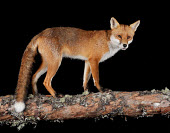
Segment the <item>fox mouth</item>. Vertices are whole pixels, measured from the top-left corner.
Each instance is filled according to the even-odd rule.
[[[126,50],[128,48],[122,48],[122,50]]]

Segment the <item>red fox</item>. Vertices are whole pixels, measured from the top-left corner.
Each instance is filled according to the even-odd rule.
[[[52,96],[55,97],[56,93],[52,87],[51,84],[52,79],[56,73],[60,65],[63,58],[66,57],[83,60],[85,61],[84,74],[83,79],[83,83],[84,91],[88,90],[87,89],[87,85],[92,73],[94,84],[99,91],[102,92],[102,89],[99,83],[99,63],[102,62],[111,57],[115,54],[120,50],[126,50],[133,39],[136,30],[140,23],[139,20],[134,23],[130,25],[119,24],[117,20],[112,17],[110,21],[111,30],[88,31],[76,28],[67,27],[63,27],[49,28],[43,31],[34,37],[28,45],[23,55],[20,69],[18,79],[16,91],[16,101],[14,107],[16,112],[21,112],[25,109],[25,105],[24,101],[26,96],[26,90],[29,84],[31,72],[32,65],[34,61],[34,58],[38,51],[42,58],[42,63],[39,68],[33,76],[32,81],[33,94],[36,95],[38,92],[36,83],[42,74],[46,73],[45,79],[43,83],[45,87]]]

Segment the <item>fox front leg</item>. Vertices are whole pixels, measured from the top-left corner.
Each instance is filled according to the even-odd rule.
[[[102,88],[99,83],[99,61],[95,59],[91,59],[89,60],[90,66],[90,68],[92,73],[94,84],[99,91],[102,92],[103,92],[102,89]]]
[[[89,80],[91,76],[91,74],[90,65],[88,61],[85,61],[84,73],[83,78],[83,82],[84,92],[87,91],[88,91],[88,89],[87,85]]]

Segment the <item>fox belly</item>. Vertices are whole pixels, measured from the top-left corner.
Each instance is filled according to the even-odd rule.
[[[71,55],[63,54],[63,59],[64,57],[67,58],[75,59],[84,60],[88,60],[88,58],[84,56],[80,55]]]

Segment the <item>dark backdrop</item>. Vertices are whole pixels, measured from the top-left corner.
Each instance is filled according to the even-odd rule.
[[[167,12],[166,4],[154,3],[149,3],[145,2],[141,3],[115,3],[117,2],[109,3],[104,2],[102,3],[78,2],[73,5],[73,3],[57,3],[53,2],[43,3],[8,3],[4,4],[3,10],[1,12],[1,50],[0,54],[1,60],[1,80],[0,95],[14,94],[18,76],[22,55],[27,45],[32,38],[34,36],[43,30],[50,27],[56,27],[60,26],[67,27],[75,27],[87,30],[105,30],[110,29],[110,18],[115,17],[119,23],[126,24],[130,24],[141,19],[141,23],[137,30],[133,42],[127,50],[118,52],[115,56],[100,64],[100,83],[103,87],[118,91],[135,91],[142,90],[140,91],[156,89],[160,90],[166,87],[170,88],[169,83],[169,51],[168,47],[169,43],[169,20]],[[83,127],[94,129],[98,128],[117,129],[121,130],[124,129],[128,129],[134,131],[140,129],[144,130],[148,128],[152,129],[165,127],[170,126],[170,120],[166,117],[158,115],[152,118],[129,118],[125,121],[124,117],[117,117],[112,120],[106,119],[94,121],[94,119],[80,120],[68,120],[63,123],[40,122],[35,130],[31,125],[23,129],[23,131],[31,130],[38,131],[53,129],[77,129],[78,127],[85,128]],[[83,80],[84,62],[79,60],[64,59],[56,75],[53,80],[52,84],[56,91],[65,94],[75,95],[83,92],[82,84]],[[40,94],[48,94],[48,93],[42,84],[45,75],[43,75],[38,82],[38,86]],[[39,54],[36,58],[36,62],[33,68],[33,73],[37,70],[41,62]],[[89,83],[90,91],[97,92],[97,90],[93,85],[92,77]],[[15,130],[7,126],[3,126],[2,129]],[[32,93],[30,87],[28,93]]]

